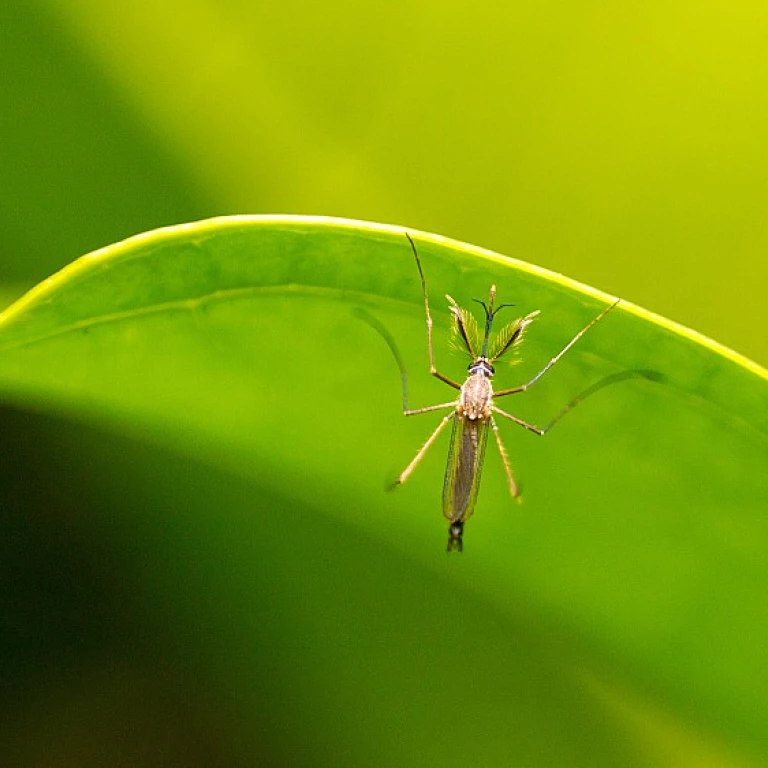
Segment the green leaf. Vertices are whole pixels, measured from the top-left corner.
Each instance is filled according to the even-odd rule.
[[[698,764],[702,757],[734,761],[768,757],[764,726],[768,713],[768,664],[765,659],[768,522],[768,373],[709,340],[622,301],[528,392],[502,401],[506,410],[543,426],[572,398],[598,381],[628,371],[653,371],[606,387],[584,401],[542,440],[506,422],[500,426],[525,502],[511,501],[493,440],[489,447],[477,511],[465,528],[465,553],[447,558],[440,500],[447,438],[435,445],[406,485],[390,495],[383,488],[410,460],[441,417],[434,413],[405,420],[400,413],[400,379],[391,351],[358,310],[373,316],[394,338],[407,367],[412,407],[451,401],[457,393],[429,376],[421,288],[409,244],[402,229],[339,220],[295,217],[232,217],[151,232],[90,254],[46,281],[0,315],[0,392],[5,401],[91,423],[189,457],[254,489],[254,515],[245,514],[220,481],[212,479],[189,523],[209,535],[214,502],[219,526],[241,529],[234,566],[223,553],[206,555],[243,585],[249,562],[265,557],[257,532],[268,527],[277,543],[268,557],[297,578],[282,590],[283,600],[303,602],[316,576],[335,621],[312,624],[312,632],[344,643],[347,620],[361,638],[394,633],[386,654],[353,643],[337,657],[338,671],[372,665],[366,674],[349,674],[349,701],[367,700],[375,680],[387,680],[393,718],[398,684],[406,698],[428,655],[446,664],[444,690],[434,678],[434,722],[418,706],[411,722],[398,722],[431,758],[468,756],[477,748],[477,730],[462,729],[463,707],[473,707],[472,724],[486,722],[504,736],[487,744],[498,755],[527,760],[540,749],[558,763],[616,765],[643,754],[652,764]],[[430,291],[438,368],[462,381],[468,362],[450,353],[447,293],[468,309],[496,283],[499,302],[515,303],[518,315],[542,310],[521,346],[518,366],[497,365],[496,389],[526,382],[612,299],[545,270],[432,235],[413,232]],[[317,713],[317,728],[333,728],[326,687],[299,685]],[[390,737],[375,730],[354,733],[355,742],[380,745]],[[330,572],[307,572],[315,541]],[[169,487],[180,487],[182,471],[169,468]],[[418,660],[389,665],[405,649]],[[512,721],[525,724],[526,736],[506,730]],[[462,608],[450,616],[451,595]]]

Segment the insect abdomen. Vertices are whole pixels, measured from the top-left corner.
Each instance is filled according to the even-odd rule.
[[[463,522],[472,515],[476,503],[488,431],[488,421],[483,419],[472,420],[462,416],[457,413],[454,420],[443,492],[443,506],[444,516],[452,522],[459,521]]]

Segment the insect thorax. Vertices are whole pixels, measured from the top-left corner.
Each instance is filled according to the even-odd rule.
[[[457,409],[458,413],[471,420],[481,419],[485,420],[490,417],[493,392],[490,377],[485,370],[471,373],[462,386]]]

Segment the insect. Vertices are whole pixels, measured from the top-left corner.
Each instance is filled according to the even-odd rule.
[[[451,422],[452,429],[443,489],[443,513],[449,524],[448,551],[462,551],[464,522],[473,514],[477,499],[489,428],[493,432],[502,461],[511,496],[518,500],[520,493],[494,416],[500,416],[542,437],[583,398],[576,398],[563,408],[558,415],[542,429],[498,407],[493,400],[524,392],[537,382],[592,328],[618,304],[618,300],[607,307],[584,327],[537,373],[526,383],[494,392],[491,381],[495,372],[493,363],[521,344],[526,330],[538,315],[538,310],[508,323],[492,336],[493,324],[499,312],[512,304],[495,305],[496,285],[491,285],[488,302],[474,299],[484,311],[483,330],[479,330],[475,317],[447,295],[455,336],[472,358],[466,379],[462,385],[438,370],[434,360],[433,327],[426,281],[416,246],[410,235],[406,233],[412,249],[421,280],[427,331],[427,346],[430,374],[459,392],[457,400],[414,409],[408,408],[406,374],[397,354],[402,376],[403,414],[409,416],[450,409],[391,487],[397,487],[408,479],[445,427]]]

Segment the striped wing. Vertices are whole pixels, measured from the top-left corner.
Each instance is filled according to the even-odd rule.
[[[488,434],[489,422],[482,420],[470,420],[457,415],[454,419],[443,491],[443,505],[444,517],[453,522],[458,521],[463,522],[472,515],[476,503]]]

